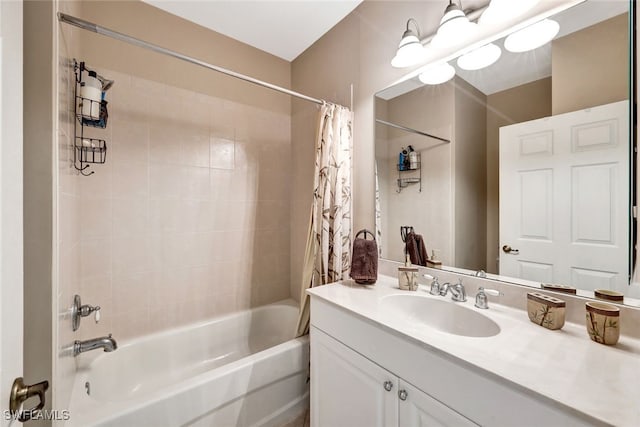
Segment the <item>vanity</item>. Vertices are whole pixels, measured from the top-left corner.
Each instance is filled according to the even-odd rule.
[[[432,296],[424,284],[415,292],[399,290],[397,278],[381,275],[374,286],[360,286],[348,280],[307,290],[311,300],[311,426],[502,426],[640,425],[640,339],[623,336],[615,347],[596,344],[589,339],[584,324],[567,322],[561,330],[552,331],[529,322],[526,311],[497,303],[491,298],[488,310],[474,308],[474,291],[468,293],[466,302],[452,302],[449,296]],[[522,292],[516,285],[513,292]]]

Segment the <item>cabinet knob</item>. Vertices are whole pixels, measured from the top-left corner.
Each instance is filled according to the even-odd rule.
[[[384,385],[384,389],[387,391],[391,391],[393,387],[393,383],[390,381],[385,381],[383,385]]]
[[[398,396],[400,399],[401,400],[405,401],[407,399],[408,395],[407,391],[403,389],[398,392]]]

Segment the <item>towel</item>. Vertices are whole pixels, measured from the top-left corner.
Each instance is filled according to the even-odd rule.
[[[422,236],[412,231],[407,234],[406,241],[405,246],[406,244],[405,251],[409,254],[411,263],[415,265],[426,266],[427,264],[428,257],[425,245]]]
[[[378,250],[376,241],[374,235],[370,231],[363,229],[357,233],[353,243],[350,277],[354,279],[357,284],[374,284],[377,280],[378,256]],[[366,233],[370,234],[373,240],[366,240]],[[357,237],[361,234],[364,234],[364,238]]]

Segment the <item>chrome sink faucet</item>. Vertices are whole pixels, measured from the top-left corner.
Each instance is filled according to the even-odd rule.
[[[117,350],[117,344],[114,338],[113,340],[111,333],[108,336],[91,339],[83,341],[75,340],[73,348],[73,352],[74,356],[78,355],[85,352],[100,348],[102,348],[104,352],[111,352]]]
[[[464,286],[462,283],[462,279],[459,279],[457,284],[451,285],[448,283],[443,284],[440,288],[440,296],[446,296],[450,291],[452,300],[458,302],[466,302],[466,291]]]

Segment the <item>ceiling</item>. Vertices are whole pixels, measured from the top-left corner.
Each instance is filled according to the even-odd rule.
[[[147,3],[173,14],[289,61],[293,60],[358,6],[364,0],[191,0],[142,0]]]

